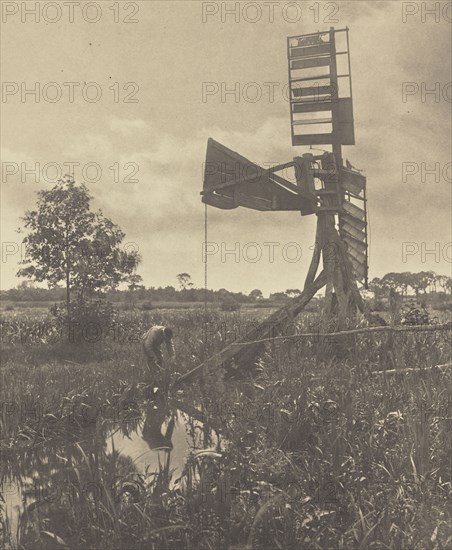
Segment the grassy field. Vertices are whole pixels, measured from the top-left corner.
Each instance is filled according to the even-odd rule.
[[[20,302],[16,301],[0,301],[0,314],[10,317],[14,315],[17,317],[22,316],[28,317],[32,316],[41,318],[46,316],[50,307],[54,304],[54,302],[36,301],[27,302],[27,301]],[[168,301],[166,302],[153,302],[149,311],[160,310],[184,310],[203,309],[206,305],[202,302],[174,302]],[[241,304],[240,309],[244,311],[259,309],[263,309],[269,311],[282,306],[281,302],[272,302],[267,300],[263,303],[249,303]],[[146,302],[137,302],[133,304],[126,302],[114,303],[115,308],[121,311],[128,312],[133,311],[137,312],[142,311],[146,311]],[[212,304],[208,303],[208,308],[219,308],[219,304]]]
[[[255,367],[242,371],[214,372],[162,400],[152,399],[138,337],[153,323],[173,326],[177,356],[168,366],[170,380],[198,365],[268,314],[259,309],[230,313],[192,309],[142,312],[121,312],[114,325],[95,335],[77,327],[71,335],[57,327],[43,312],[3,312],[1,389],[2,395],[2,480],[11,491],[15,483],[22,488],[19,518],[13,522],[4,503],[1,523],[4,546],[17,548],[138,549],[345,549],[442,550],[452,547],[452,458],[451,369],[424,369],[451,361],[451,330],[423,333],[353,335],[340,340],[322,338],[279,340],[267,345]],[[155,471],[138,472],[135,464],[106,444],[117,429],[126,437],[145,423],[171,421],[177,408],[201,410],[205,428],[188,419],[186,428],[199,452],[191,454],[179,479],[172,479],[170,462]],[[318,321],[315,314],[306,314],[300,318],[299,331],[315,332]],[[374,374],[378,370],[412,368],[421,370],[394,375]]]

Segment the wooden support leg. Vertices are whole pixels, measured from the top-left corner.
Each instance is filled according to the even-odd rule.
[[[305,281],[304,288],[305,289],[311,285],[314,281],[318,268],[320,260],[323,247],[323,240],[320,222],[318,217],[317,219],[316,234],[315,242],[314,251]]]
[[[364,305],[358,290],[349,259],[347,255],[346,247],[339,235],[335,226],[335,222],[334,215],[327,213],[319,213],[319,221],[324,238],[322,254],[325,272],[327,273],[327,288],[325,298],[324,317],[328,319],[335,315],[333,298],[337,298],[339,323],[343,325],[347,319],[355,314],[357,307],[362,313],[364,310]]]

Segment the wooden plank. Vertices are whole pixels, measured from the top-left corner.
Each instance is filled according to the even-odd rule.
[[[341,206],[339,205],[334,206],[330,205],[326,206],[321,206],[317,208],[318,212],[338,212],[341,208]]]
[[[267,176],[267,170],[252,162],[246,158],[231,150],[209,137],[207,148],[204,175],[203,192],[207,192],[235,185],[238,183],[248,181],[256,181],[261,177],[264,181]]]
[[[363,192],[366,186],[366,177],[356,172],[342,167],[340,168],[339,177],[342,188],[354,194],[359,195]]]
[[[334,98],[332,102],[331,100],[325,101],[320,101],[298,102],[300,103],[294,102],[292,104],[292,113],[308,113],[317,112],[332,111],[333,105],[335,103]]]
[[[323,43],[323,44],[308,46],[299,46],[291,47],[289,55],[290,59],[296,58],[300,58],[310,56],[317,56],[323,54],[331,54],[331,47],[329,43]]]
[[[361,220],[365,220],[365,211],[352,203],[348,201],[344,201],[342,205],[344,210],[353,218]]]
[[[362,270],[361,268],[366,266],[366,255],[355,250],[353,250],[349,247],[347,251],[347,255],[349,259],[355,268],[361,272]]]
[[[361,265],[365,265],[366,261],[366,254],[359,251],[349,246],[347,250],[347,253],[349,257],[354,259],[356,261]]]
[[[361,241],[365,240],[365,233],[361,230],[359,230],[349,224],[343,224],[341,228],[341,237],[343,233]]]
[[[294,60],[290,61],[292,70],[310,68],[325,66],[330,66],[330,57],[328,56],[326,57],[316,57],[304,59]]]
[[[314,191],[317,196],[330,195],[337,195],[337,191],[333,189],[318,189]]]
[[[304,216],[317,211],[317,198],[315,194],[315,188],[312,164],[312,156],[307,155],[303,157],[294,157],[295,169],[295,177],[296,177],[298,193],[304,198],[304,207],[300,211],[301,215]]]
[[[311,76],[299,77],[291,78],[289,74],[289,84],[291,84],[294,82],[305,82],[311,80],[324,80],[332,78],[330,73],[327,74],[323,74],[314,76]]]
[[[219,208],[224,209],[232,209],[236,207],[232,198],[230,197],[222,196],[211,193],[208,193],[202,197],[202,202],[209,205]]]
[[[341,214],[340,216],[340,220],[341,226],[345,227],[350,226],[359,230],[361,230],[365,229],[367,225],[365,221],[354,217],[347,214]]]
[[[232,209],[240,206],[262,211],[307,211],[307,213],[311,213],[315,212],[315,205],[312,205],[310,198],[303,197],[299,192],[297,186],[272,173],[272,179],[264,183],[258,183],[254,182],[242,183],[214,192],[204,192],[202,196],[202,201],[207,204],[223,209]]]
[[[272,211],[272,201],[264,198],[253,196],[243,193],[237,193],[236,199],[238,205],[262,211]]]
[[[306,125],[321,124],[325,124],[332,123],[332,118],[319,118],[317,119],[306,119],[296,120],[292,122],[292,126],[301,126]]]
[[[338,104],[338,119],[339,123],[349,123],[353,124],[354,121],[353,116],[353,105],[351,97],[340,97]]]
[[[362,236],[362,240],[356,239],[353,237],[349,235],[344,235],[343,240],[347,243],[348,247],[353,249],[360,253],[365,254],[367,250],[367,246],[365,242],[364,241],[365,237],[364,233]]]
[[[353,267],[353,275],[358,283],[364,283],[365,279],[366,281],[366,277],[365,273],[360,272],[356,271]]]
[[[354,274],[357,280],[364,280],[366,276],[367,269],[366,266],[355,260],[354,258],[350,257],[350,262],[351,262]]]
[[[294,146],[299,145],[308,145],[333,144],[333,137],[331,132],[326,134],[308,134],[298,135],[294,134],[292,139],[292,143]]]
[[[270,168],[269,171],[269,176],[271,183],[277,186],[277,188],[281,189],[281,187],[288,189],[296,193],[298,192],[298,189],[296,185],[283,178],[274,172],[273,173],[274,168]]]
[[[323,86],[317,85],[318,86],[300,87],[290,88],[294,98],[298,98],[302,97],[315,96],[330,95],[332,98],[337,92],[336,86],[332,85],[327,85]]]

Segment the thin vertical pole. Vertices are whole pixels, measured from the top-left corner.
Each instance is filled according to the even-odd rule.
[[[293,115],[292,92],[292,88],[291,83],[292,85],[291,72],[290,47],[290,38],[287,38],[287,49],[288,65],[289,87],[289,105],[290,113],[291,133],[291,137],[292,145],[294,145],[294,136]]]
[[[348,66],[349,81],[350,89],[350,99],[353,101],[352,77],[351,68],[351,58],[350,54],[349,35],[349,29],[347,26],[346,31],[347,48]]]
[[[206,327],[207,317],[207,309],[208,287],[208,274],[207,251],[208,227],[208,206],[205,202],[204,221],[204,342],[206,345],[206,337],[207,331]]]
[[[368,253],[369,249],[368,240],[368,227],[367,198],[367,179],[364,188],[364,202],[365,224],[365,233],[366,255],[365,276],[364,283],[364,287],[368,290],[368,276],[369,262]]]
[[[333,135],[332,144],[333,152],[335,155],[338,168],[342,165],[342,149],[340,131],[340,126],[338,114],[339,102],[339,90],[337,74],[337,61],[336,56],[335,33],[334,27],[330,27],[330,50],[331,54],[330,69],[330,81],[336,93],[336,99],[332,98],[332,116],[333,124],[332,137]]]

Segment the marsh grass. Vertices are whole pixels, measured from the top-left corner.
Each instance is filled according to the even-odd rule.
[[[20,479],[24,486],[32,480],[44,489],[70,482],[72,487],[95,487],[99,495],[73,489],[48,502],[23,502],[17,536],[12,536],[10,519],[2,514],[3,543],[22,548],[201,548],[305,549],[340,548],[344,549],[443,550],[452,547],[452,490],[451,369],[436,371],[423,368],[451,361],[451,332],[350,335],[343,339],[289,339],[266,345],[255,368],[248,372],[208,374],[199,382],[178,392],[177,399],[199,409],[219,427],[223,448],[213,448],[207,431],[194,424],[186,428],[193,438],[202,437],[206,453],[190,457],[179,480],[173,479],[170,462],[161,464],[157,471],[138,472],[132,461],[105,446],[113,425],[129,433],[136,429],[141,409],[149,397],[138,338],[150,324],[167,324],[175,329],[177,360],[169,364],[172,380],[225,346],[236,331],[236,326],[266,316],[258,309],[245,312],[191,311],[124,312],[98,342],[74,341],[70,344],[52,331],[44,335],[36,333],[36,317],[16,319],[13,312],[3,333],[1,447],[3,463],[2,479]],[[419,371],[390,376],[372,375],[372,371],[415,366]],[[314,313],[303,316],[299,329],[313,331],[318,321]]]

